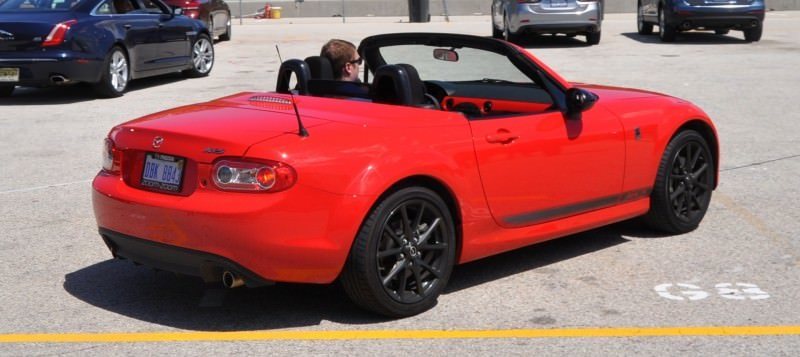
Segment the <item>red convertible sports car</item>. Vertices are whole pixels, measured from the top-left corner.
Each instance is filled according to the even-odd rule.
[[[106,140],[103,168],[93,182],[93,203],[100,234],[115,257],[165,270],[202,277],[207,282],[221,282],[228,287],[265,285],[275,282],[328,283],[338,279],[355,304],[380,314],[397,317],[417,314],[433,307],[449,279],[453,265],[639,216],[655,228],[676,234],[696,229],[706,211],[717,182],[719,155],[717,134],[705,112],[685,100],[646,91],[569,83],[523,49],[501,40],[453,34],[408,33],[379,35],[365,39],[357,50],[366,62],[363,83],[331,81],[330,63],[319,57],[283,62],[275,92],[243,93],[150,115],[113,127]]]

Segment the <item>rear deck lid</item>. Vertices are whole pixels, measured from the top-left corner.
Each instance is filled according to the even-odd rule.
[[[8,0],[4,2],[0,1],[0,52],[8,53],[18,51],[27,51],[40,48],[42,43],[56,24],[69,20],[74,19],[74,15],[66,11],[46,11],[16,12],[9,12],[2,7],[15,0]]]

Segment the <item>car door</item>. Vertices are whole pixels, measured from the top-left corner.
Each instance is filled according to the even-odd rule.
[[[168,6],[161,3],[157,0],[140,0],[142,6],[150,12],[157,20],[159,43],[157,53],[157,57],[154,63],[154,67],[159,69],[184,66],[190,61],[190,34],[193,30],[189,20],[172,15]]]
[[[470,121],[477,158],[486,196],[493,216],[499,225],[506,227],[516,227],[537,224],[594,210],[615,204],[621,195],[624,173],[625,149],[622,125],[614,115],[597,106],[583,114],[581,119],[567,119],[560,111],[552,110],[547,112]]]
[[[132,68],[135,77],[137,72],[143,72],[157,68],[156,61],[158,57],[160,39],[159,37],[158,18],[144,11],[139,3],[135,0],[112,0],[114,12],[113,18],[118,31],[124,34],[124,41],[126,45],[133,68]]]

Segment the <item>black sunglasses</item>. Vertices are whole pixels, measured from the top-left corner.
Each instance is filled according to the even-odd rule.
[[[346,62],[350,64],[355,64],[362,65],[364,60],[362,59],[364,58],[360,57],[357,59]]]

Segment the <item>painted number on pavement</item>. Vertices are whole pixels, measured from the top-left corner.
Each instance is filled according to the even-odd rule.
[[[672,300],[683,301],[687,300],[690,301],[702,300],[710,297],[712,293],[710,293],[699,286],[685,283],[664,283],[656,286],[654,289],[661,297]],[[736,300],[761,300],[770,298],[770,295],[759,288],[756,284],[744,283],[718,283],[714,287],[717,296],[725,299]]]

